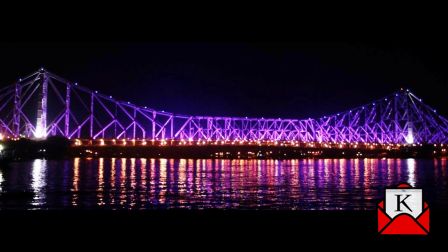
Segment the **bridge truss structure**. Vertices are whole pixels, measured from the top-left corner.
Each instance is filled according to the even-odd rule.
[[[411,144],[418,143],[429,144],[448,143],[448,120],[443,117],[408,90],[402,90],[370,103],[339,113],[318,118],[296,119],[193,116],[166,112],[121,101],[66,80],[43,69],[42,69],[18,81],[14,84],[0,89],[0,133],[7,137],[44,138],[51,136],[61,136],[71,139],[75,138],[90,139],[137,139],[160,140],[201,141],[286,141],[332,143],[344,142],[349,143]]]

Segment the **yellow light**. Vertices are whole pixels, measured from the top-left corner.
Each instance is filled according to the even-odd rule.
[[[81,146],[82,144],[82,142],[78,139],[75,140],[75,145],[77,146]]]
[[[103,146],[105,145],[105,143],[104,139],[100,139],[100,145]]]

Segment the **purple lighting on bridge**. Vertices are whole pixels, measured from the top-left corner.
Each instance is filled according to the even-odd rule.
[[[62,136],[69,138],[116,139],[131,139],[194,141],[288,141],[326,143],[369,143],[392,144],[448,143],[448,120],[437,114],[435,110],[424,103],[408,90],[402,90],[368,104],[342,112],[317,118],[297,119],[230,117],[217,117],[182,115],[157,110],[114,99],[108,95],[74,84],[44,70],[42,70],[25,78],[13,85],[0,89],[0,133],[9,137]]]

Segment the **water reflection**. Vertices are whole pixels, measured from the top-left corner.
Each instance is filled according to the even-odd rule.
[[[436,204],[448,207],[448,183],[445,159],[429,160],[401,159],[323,159],[287,160],[230,160],[180,159],[112,158],[84,159],[77,158],[67,161],[57,161],[37,160],[17,163],[8,172],[0,171],[0,192],[31,189],[35,197],[29,202],[21,202],[23,208],[81,208],[135,209],[184,208],[200,209],[211,208],[265,209],[374,209],[378,200],[384,196],[384,187],[406,182],[417,187],[423,187]],[[0,203],[0,209],[11,207],[14,202],[4,202]]]
[[[415,172],[416,166],[416,164],[415,159],[410,158],[408,159],[407,160],[408,177],[408,181],[407,181],[411,186],[415,187],[416,183],[416,177],[415,179],[416,170]]]
[[[75,158],[73,164],[73,171],[72,186],[71,190],[73,194],[72,199],[72,204],[73,206],[77,206],[78,204],[78,195],[80,190],[79,189],[79,173],[80,167],[79,169],[80,163],[80,158]]]
[[[31,173],[32,178],[31,185],[32,189],[34,193],[34,200],[32,204],[35,206],[39,206],[45,204],[46,193],[45,192],[46,180],[45,176],[46,174],[47,164],[47,160],[37,159],[33,162]]]
[[[104,199],[104,158],[100,158],[99,160],[98,169],[98,185],[97,189],[98,205],[100,206],[105,204]]]
[[[3,177],[2,171],[0,169],[0,194],[2,191],[2,184],[4,180]]]

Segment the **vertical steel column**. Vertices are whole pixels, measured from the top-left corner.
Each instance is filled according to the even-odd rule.
[[[411,104],[409,91],[407,90],[405,98],[406,106],[406,112],[405,112],[407,116],[406,118],[407,132],[406,138],[406,143],[410,144],[414,143],[413,128],[413,123],[411,115]]]
[[[65,110],[65,121],[64,125],[65,127],[64,131],[65,137],[69,138],[69,128],[70,110],[70,96],[71,86],[68,82],[67,84],[66,89]]]
[[[41,70],[40,77],[42,81],[42,92],[39,93],[38,107],[37,114],[37,118],[35,130],[34,135],[37,138],[45,138],[47,135],[46,129],[47,127],[47,111],[48,89],[48,80],[44,70]]]
[[[348,142],[350,142],[351,143],[353,138],[352,131],[353,133],[352,126],[352,120],[351,122],[352,118],[351,115],[352,111],[350,110],[348,114],[348,132],[349,130]]]
[[[91,96],[90,113],[90,138],[93,138],[93,130],[94,114],[94,94],[95,93],[91,92]]]
[[[15,86],[14,106],[13,117],[13,129],[14,137],[19,137],[20,133],[20,125],[21,99],[21,87],[19,81]]]
[[[153,115],[152,126],[152,140],[156,139],[155,138],[156,124],[155,126],[156,120],[156,113],[157,112],[153,111]]]
[[[117,138],[117,122],[118,124],[117,116],[117,112],[118,106],[115,102],[115,106],[114,121],[114,138]]]
[[[384,138],[385,133],[382,129],[383,126],[382,125],[383,121],[385,120],[383,112],[383,102],[379,102],[378,108],[380,109],[378,113],[378,109],[376,110],[377,114],[379,113],[379,116],[376,117],[379,117],[380,133],[380,143],[384,143],[385,136]]]
[[[171,115],[171,120],[170,124],[172,125],[170,125],[171,127],[170,137],[173,141],[174,137],[174,115]]]
[[[133,139],[137,138],[136,137],[136,111],[137,111],[136,107],[134,107],[133,116]]]
[[[368,118],[369,120],[368,116],[367,111],[369,105],[367,105],[362,107],[362,113],[364,113],[364,126],[363,124],[364,137],[363,142],[368,142],[368,137],[369,133],[367,132],[368,126]]]
[[[398,99],[399,99],[401,94],[396,94],[394,98],[394,125],[395,123],[394,132],[394,142],[396,143],[400,142],[399,141],[400,132],[399,134],[400,127],[401,129],[400,122],[398,116],[399,116],[398,107]]]

